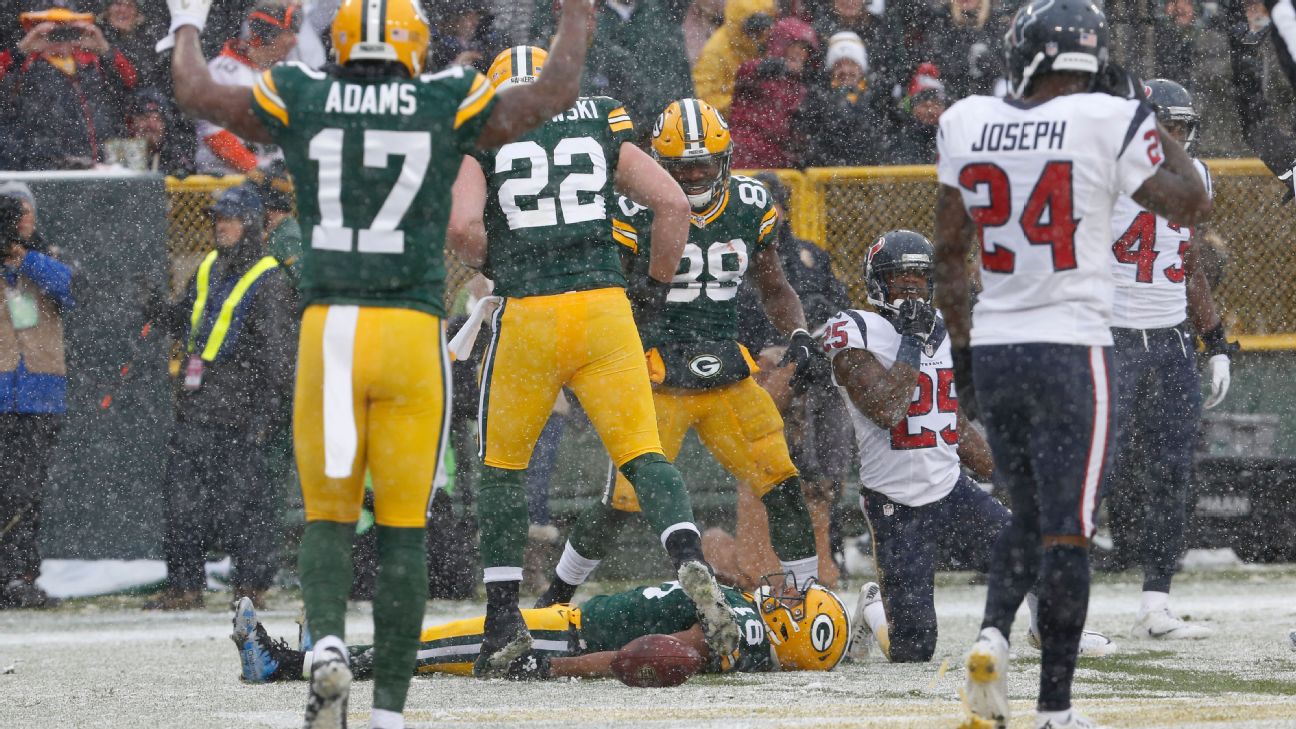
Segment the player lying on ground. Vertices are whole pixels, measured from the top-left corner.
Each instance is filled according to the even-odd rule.
[[[697,651],[706,662],[704,671],[714,673],[792,670],[832,670],[844,655],[851,631],[845,605],[835,593],[812,582],[797,589],[789,576],[780,575],[771,586],[769,579],[755,595],[724,586],[723,595],[740,619],[742,638],[735,653],[722,657],[711,652],[699,625],[697,608],[677,582],[639,587],[611,595],[597,595],[576,606],[562,604],[521,611],[532,638],[533,652],[512,663],[506,677],[522,680],[568,677],[612,677],[611,661],[621,647],[646,634],[669,634]],[[282,640],[275,642],[260,623],[251,602],[243,598],[235,607],[233,640],[239,648],[243,680],[255,683],[309,678],[314,657],[309,644],[295,651]],[[484,617],[479,616],[424,628],[420,640],[415,672],[470,675],[484,634]],[[351,669],[355,678],[370,677],[374,653],[372,645],[348,646]]]
[[[849,653],[854,660],[867,656],[874,638],[887,658],[894,662],[930,661],[937,644],[937,621],[933,591],[936,558],[943,542],[960,561],[979,571],[987,571],[993,545],[1010,520],[1010,512],[960,470],[964,465],[980,480],[989,480],[994,467],[986,441],[960,410],[953,384],[953,362],[944,323],[931,305],[934,246],[914,231],[897,230],[885,233],[870,247],[864,270],[869,302],[878,313],[848,309],[828,321],[824,346],[832,361],[834,381],[843,395],[857,435],[861,481],[860,507],[869,522],[880,585],[870,582],[862,586],[852,621],[854,632]],[[1084,631],[1080,653],[1090,656],[1104,655],[1115,649],[1112,641],[1097,632]],[[1034,594],[1027,596],[1031,614],[1029,637],[1032,646],[1040,646]]]

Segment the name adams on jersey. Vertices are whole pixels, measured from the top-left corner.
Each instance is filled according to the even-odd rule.
[[[463,155],[472,152],[494,102],[493,88],[481,73],[459,66],[413,78],[357,78],[333,76],[296,64],[278,66],[260,75],[253,87],[253,108],[293,170],[316,170],[295,178],[298,212],[305,239],[300,286],[304,304],[346,304],[409,308],[443,317],[445,271],[443,255],[451,188]]]
[[[778,221],[777,209],[772,205],[769,191],[760,181],[735,174],[730,179],[723,196],[705,213],[693,214],[683,255],[660,316],[652,321],[638,322],[645,349],[671,342],[734,340],[737,336],[736,295],[751,259],[771,244]],[[617,222],[615,234],[624,245],[638,247],[630,267],[630,276],[647,276],[651,236],[651,212],[646,208],[621,196],[614,214]]]
[[[958,453],[958,412],[951,347],[940,314],[929,344],[921,353],[918,378],[906,417],[890,429],[881,428],[856,408],[845,389],[833,378],[846,404],[854,426],[860,457],[860,485],[903,505],[914,507],[936,502],[950,493],[960,477],[960,461]],[[830,359],[849,349],[862,349],[871,353],[887,370],[894,366],[902,338],[892,323],[877,313],[859,310],[847,310],[830,319],[826,326],[824,349]]]
[[[608,97],[580,97],[572,108],[517,140],[496,150],[475,152],[487,179],[487,202],[484,220],[489,246],[484,273],[495,282],[496,294],[519,297],[625,285],[618,244],[613,238],[614,173],[622,144],[633,141],[633,125],[621,103]]]

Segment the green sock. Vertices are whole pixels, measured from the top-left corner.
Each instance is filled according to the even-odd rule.
[[[690,499],[680,472],[660,454],[650,453],[636,457],[619,468],[635,489],[642,512],[655,533],[659,535],[671,527],[682,523],[693,524],[694,518]]]
[[[521,570],[528,529],[528,518],[523,481],[524,472],[519,470],[509,470],[483,466],[480,473],[478,509],[480,528],[480,547],[482,563],[485,569],[498,568],[513,568]]]
[[[568,540],[580,556],[592,560],[604,560],[631,513],[617,510],[601,502],[597,502],[583,511],[569,532]]]
[[[769,533],[773,550],[782,562],[791,562],[817,556],[813,524],[802,491],[800,478],[795,476],[780,483],[762,498],[768,514]]]
[[[399,713],[403,711],[410,680],[414,672],[421,629],[428,593],[428,575],[426,559],[426,530],[418,528],[397,528],[378,525],[377,532],[378,569],[373,604],[373,618],[375,634],[373,672],[375,678],[373,707]]]
[[[307,621],[316,639],[331,635],[345,640],[345,613],[352,584],[353,566],[351,552],[356,523],[343,523],[327,521],[311,521],[306,524],[299,548],[299,570]]]

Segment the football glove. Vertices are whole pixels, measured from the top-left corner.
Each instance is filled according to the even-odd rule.
[[[820,355],[820,348],[816,340],[804,329],[797,329],[789,336],[789,343],[785,353],[777,365],[781,367],[791,363],[795,365],[798,371],[805,367],[813,357]]]
[[[936,311],[930,302],[917,299],[906,299],[897,306],[895,316],[897,325],[901,334],[912,336],[921,343],[926,344],[934,331],[936,320]]]
[[[1222,322],[1200,336],[1208,356],[1211,373],[1211,393],[1203,405],[1203,409],[1211,409],[1219,405],[1227,394],[1231,381],[1230,356],[1241,349],[1237,342],[1227,342]]]
[[[187,25],[195,27],[200,35],[204,29],[211,5],[211,0],[167,0],[171,21],[168,34],[156,44],[155,51],[160,53],[172,49],[175,44],[175,34],[178,29]]]
[[[641,325],[656,318],[664,307],[671,288],[671,284],[659,282],[648,275],[632,277],[626,290],[626,294],[631,304],[635,321]]]
[[[977,418],[978,407],[976,399],[973,378],[972,360],[970,347],[952,347],[951,352],[953,362],[956,396],[959,410],[969,421]]]
[[[1288,203],[1296,197],[1296,162],[1293,162],[1292,167],[1276,178],[1284,183],[1285,190],[1280,202],[1284,204]]]
[[[1093,91],[1104,93],[1125,99],[1135,99],[1146,100],[1141,81],[1136,77],[1117,64],[1109,62],[1099,74],[1095,75]]]

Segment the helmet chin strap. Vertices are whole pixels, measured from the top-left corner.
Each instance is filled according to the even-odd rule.
[[[704,211],[714,198],[714,189],[712,188],[701,194],[685,194],[693,211],[698,212]]]

